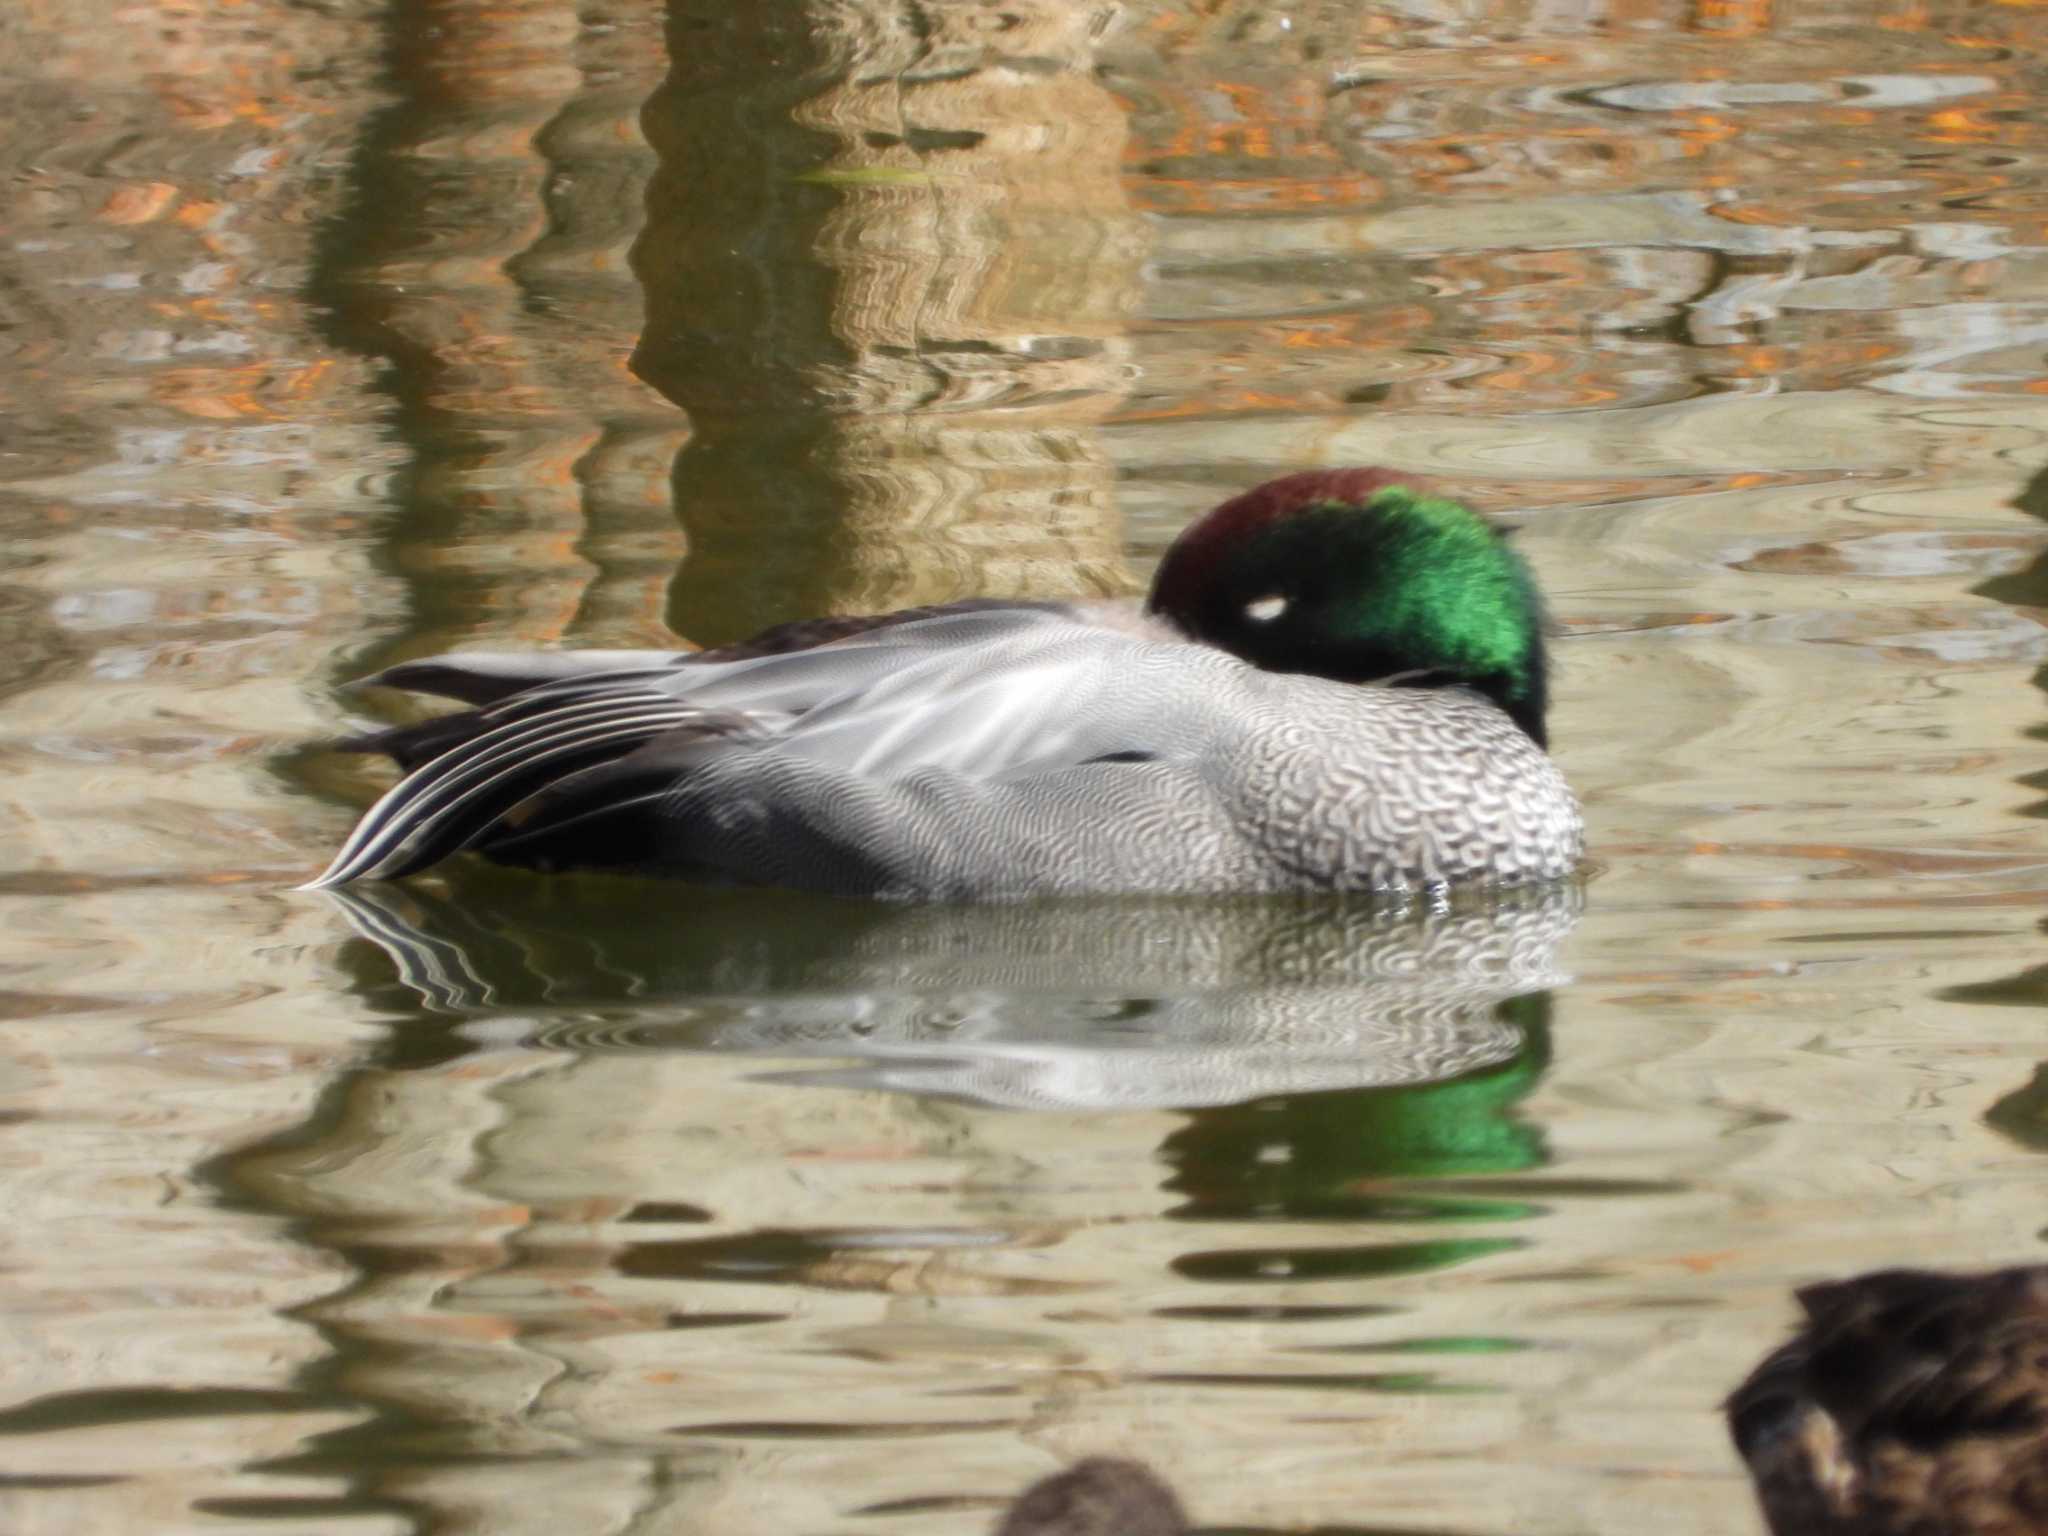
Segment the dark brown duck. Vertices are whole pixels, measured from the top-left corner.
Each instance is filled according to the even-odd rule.
[[[1092,1457],[1035,1483],[1019,1496],[998,1525],[993,1536],[1184,1536],[1190,1525],[1174,1492],[1146,1467],[1134,1461]]]
[[[2048,1267],[2022,1267],[1969,1276],[1896,1269],[1808,1287],[1797,1293],[1806,1321],[1800,1333],[1765,1359],[1726,1403],[1728,1422],[1774,1536],[2041,1536],[2048,1531]]]

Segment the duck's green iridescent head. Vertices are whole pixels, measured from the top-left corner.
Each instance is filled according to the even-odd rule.
[[[1310,472],[1277,479],[1224,503],[1181,534],[1158,568],[1148,606],[1189,633],[1268,670],[1316,674],[1351,682],[1391,681],[1414,686],[1461,684],[1491,696],[1539,745],[1546,742],[1547,685],[1541,601],[1529,569],[1500,532],[1462,504],[1431,494],[1424,483],[1380,468]]]

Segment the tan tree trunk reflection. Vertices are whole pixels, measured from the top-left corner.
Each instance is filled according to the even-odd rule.
[[[680,551],[667,506],[665,471],[686,425],[623,366],[640,318],[623,257],[649,156],[633,130],[633,114],[658,75],[656,0],[606,0],[588,15],[562,0],[405,0],[386,23],[395,101],[357,152],[352,204],[335,226],[315,285],[330,308],[336,340],[389,362],[397,431],[411,451],[402,524],[392,534],[390,557],[408,577],[417,630],[400,647],[416,653],[509,634],[587,644],[647,642],[659,636],[658,597]]]
[[[670,17],[671,76],[646,109],[644,126],[660,157],[634,262],[647,294],[647,323],[634,368],[690,413],[696,436],[676,464],[675,499],[691,548],[671,594],[671,622],[694,639],[714,643],[774,620],[818,612],[874,610],[974,593],[1054,595],[1116,591],[1126,584],[1109,467],[1095,428],[1126,392],[1131,368],[1123,324],[1134,306],[1145,238],[1120,184],[1122,109],[1089,72],[1106,12],[1053,0],[1003,9],[791,2],[734,8],[716,0],[675,0]]]

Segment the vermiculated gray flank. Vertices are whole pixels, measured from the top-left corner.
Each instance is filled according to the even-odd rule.
[[[1303,496],[1274,497],[1276,482],[1222,507],[1183,537],[1191,591],[1155,586],[1149,617],[1104,605],[994,604],[881,621],[827,642],[761,654],[568,653],[533,657],[457,656],[396,668],[382,680],[465,697],[480,709],[370,739],[414,770],[366,816],[318,885],[403,875],[464,848],[535,868],[601,867],[909,899],[984,900],[1090,892],[1402,891],[1483,881],[1516,884],[1568,876],[1582,855],[1578,805],[1541,745],[1542,672],[1533,593],[1512,627],[1491,611],[1491,567],[1450,586],[1452,620],[1372,589],[1429,561],[1493,551],[1499,537],[1455,504],[1308,475]],[[1292,538],[1313,520],[1323,559],[1295,575],[1269,558],[1276,526]],[[1333,676],[1285,669],[1298,650]],[[1529,628],[1532,661],[1506,635]]]

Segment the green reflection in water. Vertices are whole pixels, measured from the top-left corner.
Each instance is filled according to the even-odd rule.
[[[1549,994],[1535,994],[1499,1005],[1499,1016],[1519,1027],[1524,1042],[1520,1053],[1502,1065],[1440,1083],[1271,1098],[1195,1113],[1192,1124],[1169,1139],[1165,1152],[1178,1168],[1170,1186],[1191,1197],[1172,1214],[1190,1220],[1418,1223],[1518,1220],[1542,1209],[1525,1201],[1387,1190],[1385,1180],[1515,1172],[1537,1166],[1546,1158],[1540,1130],[1517,1119],[1514,1108],[1540,1078],[1549,1061]],[[1188,1279],[1225,1283],[1365,1280],[1444,1269],[1522,1247],[1521,1238],[1447,1237],[1415,1241],[1243,1248],[1185,1253],[1172,1266]],[[1374,1390],[1447,1390],[1422,1377],[1423,1385],[1375,1386]],[[1400,1347],[1424,1352],[1442,1341],[1412,1341]]]
[[[1187,1254],[1176,1260],[1173,1269],[1189,1279],[1228,1282],[1288,1282],[1375,1278],[1437,1270],[1525,1246],[1516,1239],[1445,1239],[1430,1241],[1334,1247],[1250,1249]]]
[[[1534,994],[1500,1004],[1500,1016],[1520,1029],[1525,1044],[1517,1055],[1502,1065],[1439,1083],[1294,1096],[1197,1111],[1188,1127],[1170,1138],[1164,1151],[1178,1170],[1168,1186],[1190,1197],[1172,1214],[1192,1220],[1270,1219],[1352,1221],[1510,1220],[1536,1214],[1539,1208],[1525,1201],[1386,1189],[1383,1181],[1510,1173],[1540,1166],[1547,1158],[1540,1130],[1516,1118],[1513,1110],[1549,1066],[1549,995]]]
[[[1491,1395],[1500,1389],[1481,1384],[1452,1382],[1426,1372],[1405,1372],[1401,1373],[1265,1375],[1244,1373],[1159,1373],[1145,1378],[1154,1382],[1244,1388],[1315,1390],[1413,1395],[1419,1394],[1451,1396]]]
[[[1523,1352],[1534,1347],[1529,1341],[1512,1337],[1461,1335],[1416,1338],[1378,1343],[1338,1346],[1318,1352],[1325,1353],[1467,1355],[1491,1355]]]
[[[45,1395],[0,1411],[0,1436],[10,1437],[41,1434],[94,1426],[279,1413],[310,1412],[352,1405],[344,1397],[296,1391],[197,1386],[193,1387],[140,1387],[64,1392]]]

